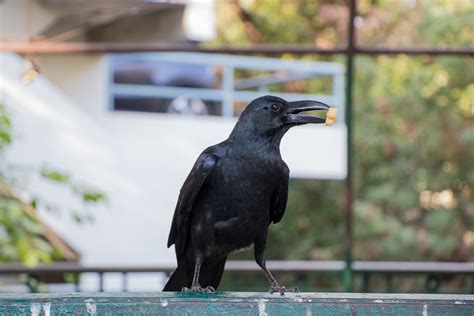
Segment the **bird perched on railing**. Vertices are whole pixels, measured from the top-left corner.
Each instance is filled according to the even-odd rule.
[[[242,113],[228,139],[204,150],[195,163],[181,189],[171,226],[168,242],[168,247],[175,245],[178,266],[164,287],[163,291],[175,291],[212,292],[218,287],[228,254],[254,245],[255,262],[262,268],[270,282],[270,293],[276,292],[297,291],[281,286],[266,267],[265,252],[268,227],[272,223],[278,223],[283,217],[287,203],[288,191],[289,169],[280,154],[280,140],[291,127],[311,123],[323,123],[332,124],[335,118],[335,109],[323,103],[315,101],[302,101],[288,102],[275,96],[265,96],[253,100]],[[313,110],[329,110],[326,119],[309,115],[300,115],[299,113]]]

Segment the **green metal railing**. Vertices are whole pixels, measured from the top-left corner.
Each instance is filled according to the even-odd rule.
[[[349,270],[354,279],[362,280],[361,286],[356,290],[362,292],[372,292],[371,280],[378,278],[384,279],[386,292],[394,292],[399,290],[393,286],[393,279],[405,276],[418,276],[424,278],[425,288],[420,292],[433,293],[439,292],[445,280],[449,281],[453,278],[464,279],[468,285],[462,293],[469,293],[474,294],[474,263],[438,262],[392,262],[354,261],[348,268],[345,261],[268,261],[268,265],[272,272],[280,274],[319,275],[329,275],[340,279],[344,283],[347,271]],[[23,275],[27,285],[33,293],[38,290],[33,284],[38,284],[38,281],[50,279],[54,276],[56,280],[67,274],[74,275],[74,290],[80,292],[80,275],[84,273],[96,273],[99,279],[97,291],[105,291],[104,276],[109,273],[120,273],[122,277],[122,291],[128,291],[128,276],[132,273],[171,273],[175,268],[175,264],[158,264],[151,266],[84,266],[72,263],[55,263],[48,265],[41,265],[34,267],[27,267],[16,264],[6,264],[0,265],[0,276],[16,276]],[[240,274],[264,274],[254,261],[229,261],[226,265],[226,274]]]
[[[163,292],[165,293],[118,293],[46,294],[0,294],[0,315],[7,315],[169,315],[312,315],[445,315],[470,316],[474,314],[474,297],[465,295],[401,294],[355,294],[313,293],[287,294],[283,296],[258,293],[218,293],[208,294]]]

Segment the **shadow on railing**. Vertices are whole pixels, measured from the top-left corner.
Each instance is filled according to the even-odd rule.
[[[461,293],[469,293],[474,294],[474,263],[446,262],[398,262],[376,261],[354,261],[350,267],[355,278],[361,277],[361,292],[370,292],[371,286],[371,281],[375,276],[385,278],[387,292],[393,292],[393,276],[425,276],[425,291],[429,293],[438,293],[443,280],[448,280],[454,276],[463,278],[465,282],[470,282],[470,289]],[[32,293],[38,290],[31,284],[38,284],[34,281],[61,278],[65,275],[74,275],[72,279],[75,286],[75,291],[80,292],[81,290],[79,282],[81,273],[96,273],[99,278],[98,291],[104,291],[104,273],[122,273],[122,291],[129,291],[127,277],[129,273],[165,273],[169,275],[175,268],[175,264],[156,264],[152,266],[86,266],[76,263],[53,263],[51,264],[43,264],[33,267],[28,267],[18,264],[0,264],[0,276],[25,276],[26,284]],[[267,265],[272,272],[279,273],[296,273],[300,274],[321,273],[334,273],[342,275],[346,268],[346,263],[342,261],[267,261]],[[237,261],[228,261],[226,265],[226,271],[233,273],[261,273],[261,269],[252,261],[241,260]]]

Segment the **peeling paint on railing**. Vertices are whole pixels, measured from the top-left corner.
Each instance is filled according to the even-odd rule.
[[[86,309],[87,313],[92,316],[95,316],[97,312],[97,308],[93,299],[86,299],[85,301]]]

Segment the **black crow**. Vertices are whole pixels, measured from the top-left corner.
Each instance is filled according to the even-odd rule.
[[[278,223],[283,217],[287,203],[288,191],[289,169],[280,154],[280,142],[285,133],[294,126],[310,123],[331,123],[335,118],[334,107],[326,119],[315,116],[297,114],[306,111],[331,109],[327,104],[315,101],[301,101],[289,102],[274,96],[265,96],[256,99],[250,103],[242,113],[228,139],[204,150],[198,158],[181,189],[171,226],[168,242],[168,247],[174,244],[178,266],[162,291],[176,291],[213,292],[219,285],[228,254],[254,245],[255,262],[262,268],[270,282],[270,293],[292,291],[280,285],[266,267],[265,250],[268,228],[271,223]]]

